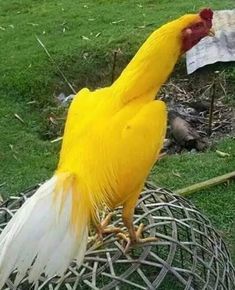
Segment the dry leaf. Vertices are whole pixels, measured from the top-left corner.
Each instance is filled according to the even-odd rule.
[[[9,144],[9,146],[13,153],[16,153],[12,156],[15,156],[15,154],[18,154],[18,151],[15,150],[13,145],[11,144]]]
[[[86,60],[88,58],[89,54],[90,53],[86,52],[84,53],[83,54],[83,58]]]
[[[121,22],[122,22],[126,21],[123,19],[121,19],[116,21],[110,22],[113,24],[117,24]]]
[[[32,23],[30,22],[26,24],[34,26],[38,26],[40,25],[36,23]]]
[[[17,119],[23,123],[25,123],[23,119],[16,113],[14,115]]]
[[[228,153],[217,150],[216,151],[217,155],[219,155],[219,156],[224,158],[225,157],[230,157],[230,153],[229,155]]]
[[[54,117],[50,116],[49,119],[51,123],[56,125],[57,123]]]
[[[4,27],[0,26],[0,30],[5,31],[6,29]]]
[[[168,154],[165,152],[161,153],[160,153],[158,157],[158,161],[159,160],[166,156]]]
[[[85,40],[89,41],[90,39],[88,37],[84,36],[82,36],[82,39]]]
[[[19,159],[14,153],[13,155],[14,159],[18,161]]]
[[[27,102],[27,105],[34,104],[38,102],[35,100]]]
[[[172,170],[172,174],[177,177],[181,178],[182,177],[179,172],[175,171]]]
[[[63,138],[64,137],[59,137],[55,139],[50,141],[50,143],[53,143],[61,141]]]

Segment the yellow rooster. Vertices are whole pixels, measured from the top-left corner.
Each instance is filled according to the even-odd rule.
[[[123,221],[129,235],[120,234],[131,244],[144,242],[153,238],[141,239],[141,230],[135,231],[133,224],[134,209],[145,180],[162,146],[166,130],[167,112],[165,103],[155,99],[156,94],[171,73],[179,57],[205,37],[212,34],[212,22],[213,12],[209,9],[204,9],[198,14],[188,14],[163,26],[152,33],[116,81],[109,87],[96,90],[92,92],[86,88],[81,90],[75,97],[69,110],[63,140],[58,167],[53,177],[42,185],[37,191],[22,207],[15,215],[0,235],[0,290],[13,270],[17,270],[15,285],[19,283],[28,271],[29,282],[36,282],[42,273],[49,277],[56,275],[62,276],[72,260],[76,260],[79,267],[83,261],[88,239],[88,229],[92,223],[101,235],[104,230],[104,224],[100,224],[96,213],[105,207],[113,209],[119,205],[123,206]]]

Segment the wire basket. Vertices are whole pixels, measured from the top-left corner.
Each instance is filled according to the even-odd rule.
[[[65,290],[80,289],[113,289],[117,290],[142,289],[179,290],[183,289],[198,290],[235,289],[235,272],[227,249],[222,239],[214,229],[208,219],[201,213],[187,200],[166,189],[156,187],[148,183],[141,195],[135,213],[135,224],[145,223],[144,235],[158,237],[157,241],[132,248],[128,253],[124,253],[124,247],[123,242],[117,239],[115,235],[111,234],[105,237],[102,244],[89,244],[83,265],[78,269],[76,263],[72,263],[63,277],[47,279],[43,275],[35,285],[28,285],[27,276],[17,288],[18,290],[33,289]],[[0,232],[6,225],[12,216],[21,206],[36,190],[38,186],[28,190],[17,197],[11,197],[0,206]],[[124,227],[121,220],[121,208],[117,208],[112,221],[112,225]],[[15,289],[13,284],[15,273],[13,273],[3,289]]]

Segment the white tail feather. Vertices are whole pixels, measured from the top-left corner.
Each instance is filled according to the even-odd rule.
[[[37,191],[17,212],[0,235],[0,290],[13,270],[17,269],[18,274],[15,280],[16,286],[20,282],[29,268],[29,282],[36,282],[43,272],[49,277],[56,275],[62,276],[65,271],[73,259],[77,260],[78,265],[81,265],[85,254],[88,236],[88,218],[86,223],[78,224],[78,231],[73,231],[73,227],[71,227],[72,195],[72,187],[68,189],[71,191],[66,194],[66,198],[63,202],[63,206],[60,210],[60,199],[56,205],[53,196],[58,177],[54,176],[40,187]],[[83,217],[88,216],[85,209],[80,209],[80,213]]]

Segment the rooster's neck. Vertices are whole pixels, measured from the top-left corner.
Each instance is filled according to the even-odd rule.
[[[134,57],[124,70],[118,79],[114,82],[113,87],[116,95],[121,99],[122,103],[126,103],[137,98],[146,98],[146,102],[148,100],[154,99],[159,89],[167,79],[169,75],[172,71],[179,57],[181,48],[179,38],[169,26],[165,25],[150,35],[150,36],[142,46]]]

